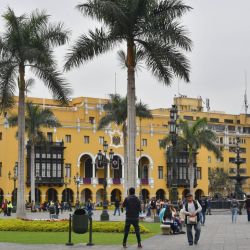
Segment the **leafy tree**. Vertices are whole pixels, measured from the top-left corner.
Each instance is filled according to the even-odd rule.
[[[209,188],[209,193],[213,196],[220,194],[224,196],[231,194],[234,190],[234,183],[232,179],[230,179],[229,175],[227,172],[219,170],[220,169],[212,169],[208,172]]]
[[[35,145],[42,142],[46,142],[46,139],[41,129],[41,128],[46,127],[60,127],[61,125],[51,110],[46,108],[42,109],[39,105],[35,105],[31,103],[27,103],[26,106],[25,129],[31,148],[30,174],[31,192],[31,201],[35,201]],[[10,126],[18,126],[18,115],[14,115],[9,118],[9,122]]]
[[[135,51],[141,51],[146,66],[159,81],[163,81],[165,85],[170,85],[174,77],[179,77],[189,82],[189,63],[182,51],[191,51],[191,41],[188,37],[185,29],[180,23],[180,18],[192,8],[184,4],[182,0],[87,0],[82,4],[76,6],[84,15],[99,21],[102,26],[91,31],[87,34],[82,34],[71,48],[66,57],[65,69],[70,70],[71,68],[80,66],[81,64],[109,51],[120,45],[126,44],[127,50],[126,55],[127,77],[128,141],[128,172],[129,186],[136,186],[136,147],[135,143],[136,139],[136,110],[135,105],[136,101],[135,86],[135,70],[136,64]]]
[[[66,104],[69,99],[70,89],[58,70],[56,68],[56,63],[53,54],[53,48],[65,44],[68,39],[68,31],[66,31],[61,23],[53,24],[49,23],[49,15],[44,11],[40,11],[36,10],[29,15],[25,14],[17,16],[13,10],[9,8],[2,16],[5,23],[5,30],[0,36],[0,112],[14,105],[14,94],[17,87],[18,91],[18,167],[18,182],[17,205],[17,218],[25,217],[25,205],[24,190],[25,184],[24,169],[25,131],[25,93],[27,89],[26,74],[27,70],[33,72],[35,76],[42,80],[48,88],[61,103]],[[18,84],[14,79],[19,79]]]
[[[188,154],[188,163],[189,173],[190,187],[190,191],[193,195],[194,183],[194,164],[196,155],[201,147],[205,147],[208,150],[213,152],[217,157],[221,157],[221,153],[219,149],[216,145],[216,134],[212,131],[206,128],[207,126],[207,122],[206,118],[201,118],[192,123],[192,124],[186,121],[181,120],[179,125],[180,129],[180,134],[177,138],[177,144],[176,146],[177,150],[187,150]],[[171,143],[172,134],[170,134],[162,140],[161,147],[166,148],[167,145]]]
[[[126,125],[127,117],[127,98],[124,98],[117,94],[110,94],[110,100],[104,105],[104,109],[106,112],[106,116],[102,117],[99,123],[98,129],[101,129],[113,122],[117,124],[122,126],[123,137],[124,151],[124,169],[128,169],[127,160],[127,123]],[[140,119],[144,118],[145,119],[151,119],[153,118],[151,112],[148,108],[147,105],[140,102],[139,102],[137,103],[136,104],[136,116],[140,118]],[[126,175],[125,178],[125,184],[127,185],[128,181]]]

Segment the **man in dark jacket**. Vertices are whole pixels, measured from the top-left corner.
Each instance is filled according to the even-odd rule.
[[[125,208],[126,214],[126,218],[124,231],[123,246],[124,248],[128,247],[126,245],[128,234],[129,234],[130,226],[133,225],[136,235],[138,244],[138,248],[142,248],[140,235],[139,220],[139,214],[141,211],[141,205],[140,201],[135,195],[135,188],[130,188],[129,191],[129,196],[126,198],[125,199],[122,206]]]
[[[248,222],[250,222],[250,195],[247,195],[247,198],[245,202],[245,206],[247,211]]]

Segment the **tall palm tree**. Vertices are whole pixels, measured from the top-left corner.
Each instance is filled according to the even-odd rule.
[[[194,166],[195,158],[200,148],[203,147],[212,152],[217,156],[215,157],[220,157],[221,153],[219,149],[216,144],[216,140],[217,136],[212,130],[207,129],[207,122],[206,118],[201,118],[191,124],[186,121],[181,120],[179,125],[180,129],[180,136],[177,137],[177,142],[176,146],[177,150],[187,150],[188,154],[188,165],[189,171],[190,191],[193,195],[194,185]],[[161,143],[161,147],[165,148],[171,141],[171,135],[166,136]]]
[[[86,0],[84,3],[77,6],[84,16],[88,16],[101,22],[102,27],[91,31],[87,34],[81,35],[69,52],[66,57],[65,69],[69,70],[74,67],[78,66],[87,61],[91,60],[95,57],[114,49],[114,47],[125,43],[127,47],[127,85],[128,141],[128,147],[129,185],[135,187],[136,183],[136,148],[135,144],[136,136],[136,125],[135,104],[136,100],[135,87],[135,55],[134,51],[143,51],[144,61],[147,67],[158,80],[163,81],[166,85],[170,85],[175,76],[179,77],[189,82],[189,62],[182,52],[191,50],[191,41],[188,37],[186,31],[180,23],[180,19],[184,13],[192,9],[181,1],[183,0]]]
[[[49,15],[44,11],[40,11],[36,10],[29,15],[25,14],[18,16],[9,7],[3,17],[6,27],[5,31],[0,36],[0,112],[14,105],[14,94],[17,87],[18,89],[18,166],[18,182],[17,205],[17,218],[25,217],[25,208],[24,187],[25,183],[24,172],[25,128],[25,92],[27,88],[26,83],[25,74],[28,69],[35,74],[35,76],[42,80],[56,98],[62,103],[66,104],[69,99],[70,89],[58,70],[56,68],[57,65],[53,56],[53,48],[66,43],[68,39],[68,31],[66,31],[61,23],[55,24],[49,23]],[[19,86],[15,80],[18,76],[19,80]]]
[[[127,172],[128,168],[127,155],[127,123],[126,125],[127,117],[127,98],[123,98],[118,94],[110,94],[110,100],[104,106],[104,110],[106,111],[106,115],[99,121],[98,129],[101,129],[113,122],[117,124],[122,126],[123,137],[124,149],[124,168]],[[153,118],[151,112],[148,108],[147,105],[142,103],[143,102],[140,102],[136,103],[136,116],[140,118],[148,119],[152,119]],[[128,187],[127,184],[129,180],[128,181],[128,176],[129,175],[125,174],[125,192]]]
[[[35,145],[42,142],[46,142],[46,139],[41,129],[41,128],[46,127],[60,127],[61,125],[51,110],[47,108],[43,109],[38,105],[35,105],[31,103],[26,103],[25,129],[28,137],[31,148],[30,174],[31,192],[31,201],[35,201]],[[9,125],[13,127],[18,125],[18,115],[13,115],[8,119],[9,121]]]

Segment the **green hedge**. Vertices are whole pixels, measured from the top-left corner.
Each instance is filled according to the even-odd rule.
[[[68,221],[30,221],[14,219],[1,219],[0,222],[0,231],[20,231],[25,232],[23,231],[34,232],[67,232],[68,230]],[[98,222],[94,221],[93,224],[93,232],[119,233],[122,233],[124,229],[124,222]],[[140,225],[141,233],[148,233],[151,231],[144,227],[145,226]],[[133,232],[134,234],[134,229],[132,226],[130,230],[132,234]]]

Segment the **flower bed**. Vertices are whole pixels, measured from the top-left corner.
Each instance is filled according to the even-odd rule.
[[[67,232],[68,230],[68,221],[52,221],[34,220],[30,221],[30,220],[7,219],[5,220],[0,220],[0,231],[15,231],[42,232]],[[93,232],[119,233],[122,233],[124,229],[124,222],[98,222],[94,221],[93,224]],[[144,227],[145,226],[140,225],[141,233],[148,233],[151,231]],[[134,230],[132,226],[129,232],[134,233]]]

